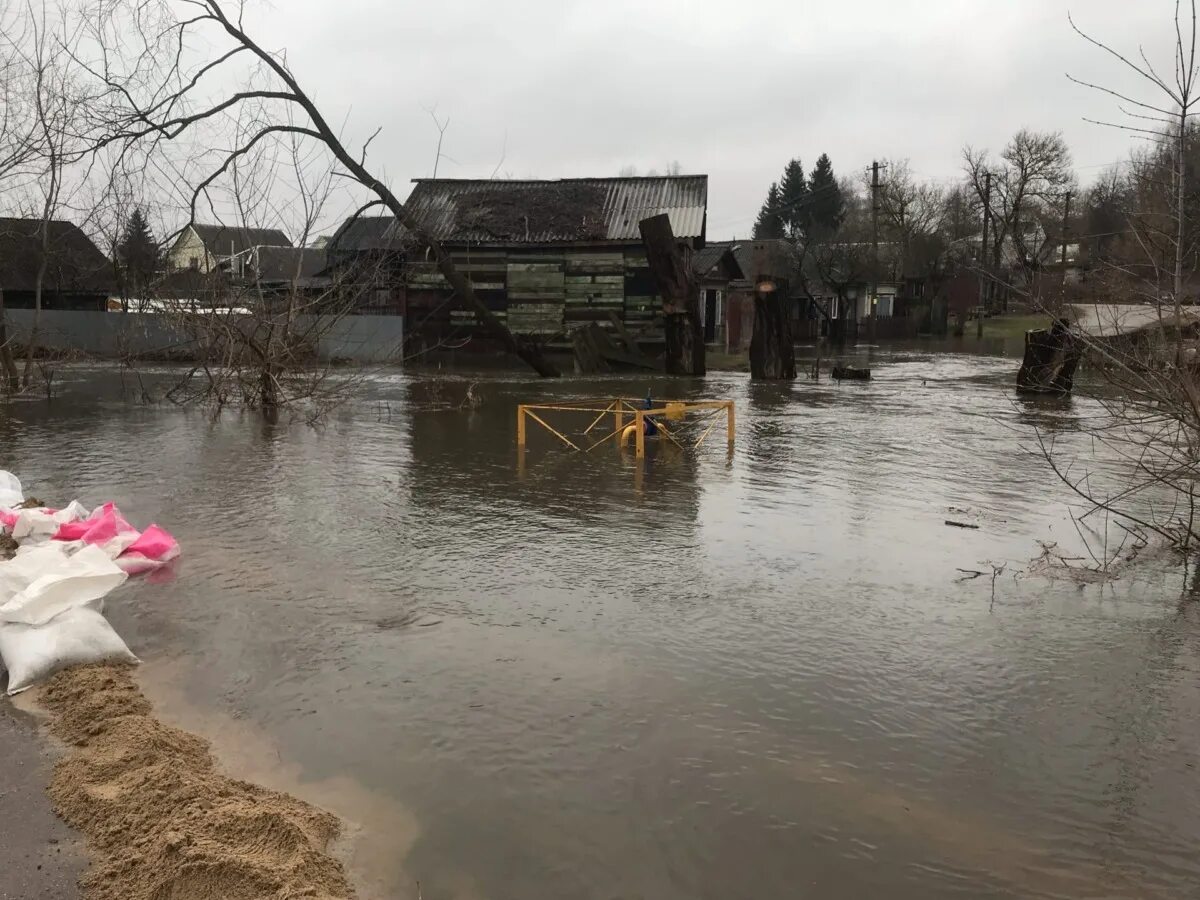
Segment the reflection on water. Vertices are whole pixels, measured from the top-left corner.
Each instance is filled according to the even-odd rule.
[[[109,376],[80,370],[55,404],[24,403],[0,423],[0,467],[15,467],[41,497],[117,500],[135,521],[156,520],[178,532],[186,554],[170,587],[131,584],[111,605],[112,621],[149,664],[144,679],[173,685],[155,696],[203,731],[231,722],[272,749],[288,782],[364,825],[385,840],[358,858],[364,879],[387,882],[384,895],[438,897],[1174,897],[1192,895],[1200,873],[1191,845],[1200,823],[1196,777],[1198,607],[1179,601],[1182,578],[1150,567],[1106,587],[1011,576],[1038,549],[1034,539],[1074,541],[1061,489],[1026,446],[1031,426],[1068,442],[1088,400],[1028,403],[1012,397],[1012,359],[876,349],[872,383],[753,385],[742,375],[715,375],[703,382],[481,379],[479,409],[459,410],[469,380],[383,375],[322,428],[124,404]],[[514,446],[516,402],[643,393],[736,399],[740,434],[731,459],[720,440],[696,456],[657,451],[642,464],[615,449],[579,459],[536,440],[520,465]],[[988,578],[961,584],[955,576],[985,560],[1011,564],[991,605]],[[949,509],[967,510],[979,531],[945,528]]]

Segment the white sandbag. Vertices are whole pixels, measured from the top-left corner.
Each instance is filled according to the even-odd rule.
[[[16,521],[12,528],[12,537],[22,544],[41,543],[50,540],[63,524],[87,518],[90,512],[77,501],[72,501],[67,507],[52,513],[45,509],[26,509],[18,512]]]
[[[102,548],[95,546],[76,546],[53,542],[29,548],[22,547],[13,559],[0,564],[0,622],[40,626],[67,610],[91,604],[101,599],[127,579],[127,574],[108,557]]]
[[[24,502],[24,496],[21,484],[17,477],[10,472],[0,469],[0,508],[10,508],[18,506]]]
[[[99,611],[85,607],[78,607],[65,612],[42,625],[0,624],[0,655],[9,674],[7,692],[10,696],[21,692],[66,667],[116,661],[138,663],[137,659]]]

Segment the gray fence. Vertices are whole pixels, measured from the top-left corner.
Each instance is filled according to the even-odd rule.
[[[82,352],[95,357],[114,358],[127,356],[158,358],[188,355],[196,339],[162,314],[85,311],[42,310],[39,343],[47,348]],[[363,363],[399,362],[402,358],[403,316],[346,316],[315,329],[311,317],[301,316],[296,327],[302,331],[310,330],[318,335],[316,352],[324,360],[345,359]],[[11,336],[18,344],[26,343],[35,314],[29,309],[8,309],[6,314]]]

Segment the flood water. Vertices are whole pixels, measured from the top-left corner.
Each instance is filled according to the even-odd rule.
[[[1013,359],[897,350],[876,355],[872,383],[756,385],[740,374],[714,374],[702,383],[479,376],[477,409],[460,409],[469,378],[383,374],[320,427],[127,403],[112,373],[70,372],[55,402],[27,401],[0,415],[0,461],[45,500],[117,501],[133,522],[157,521],[178,535],[185,551],[171,582],[130,584],[111,600],[109,618],[181,707],[252,733],[302,785],[323,786],[337,810],[375,833],[357,876],[378,896],[438,898],[885,898],[1178,897],[1199,895],[1200,605],[1181,599],[1184,578],[1169,564],[1148,563],[1107,586],[1017,574],[1040,550],[1037,539],[1078,546],[1062,487],[1028,448],[1034,424],[1068,444],[1089,403],[1021,404],[1012,395]],[[698,454],[656,446],[643,464],[613,447],[584,458],[563,452],[538,433],[521,462],[514,446],[516,403],[653,392],[736,400],[739,436],[730,456],[719,429]],[[960,580],[960,568],[991,571],[990,563],[1008,566],[997,579]]]

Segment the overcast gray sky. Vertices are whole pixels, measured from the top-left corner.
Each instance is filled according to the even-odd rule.
[[[290,64],[332,119],[348,116],[347,134],[361,139],[383,125],[370,157],[400,189],[409,178],[431,175],[437,134],[426,108],[450,118],[440,175],[488,178],[496,168],[510,177],[610,176],[629,164],[643,171],[679,160],[684,171],[709,174],[709,237],[747,236],[766,189],[792,155],[810,165],[824,150],[840,175],[864,168],[876,157],[910,158],[914,172],[946,180],[957,175],[963,143],[999,149],[1019,127],[1064,131],[1084,183],[1130,151],[1129,135],[1082,122],[1082,117],[1115,118],[1115,102],[1068,82],[1064,72],[1151,96],[1069,29],[1068,8],[1080,25],[1136,55],[1138,42],[1169,70],[1174,0],[871,0],[702,2],[698,0],[502,0],[446,0],[420,4],[390,0],[280,0],[269,17],[255,15],[253,30],[272,48],[287,47]]]

